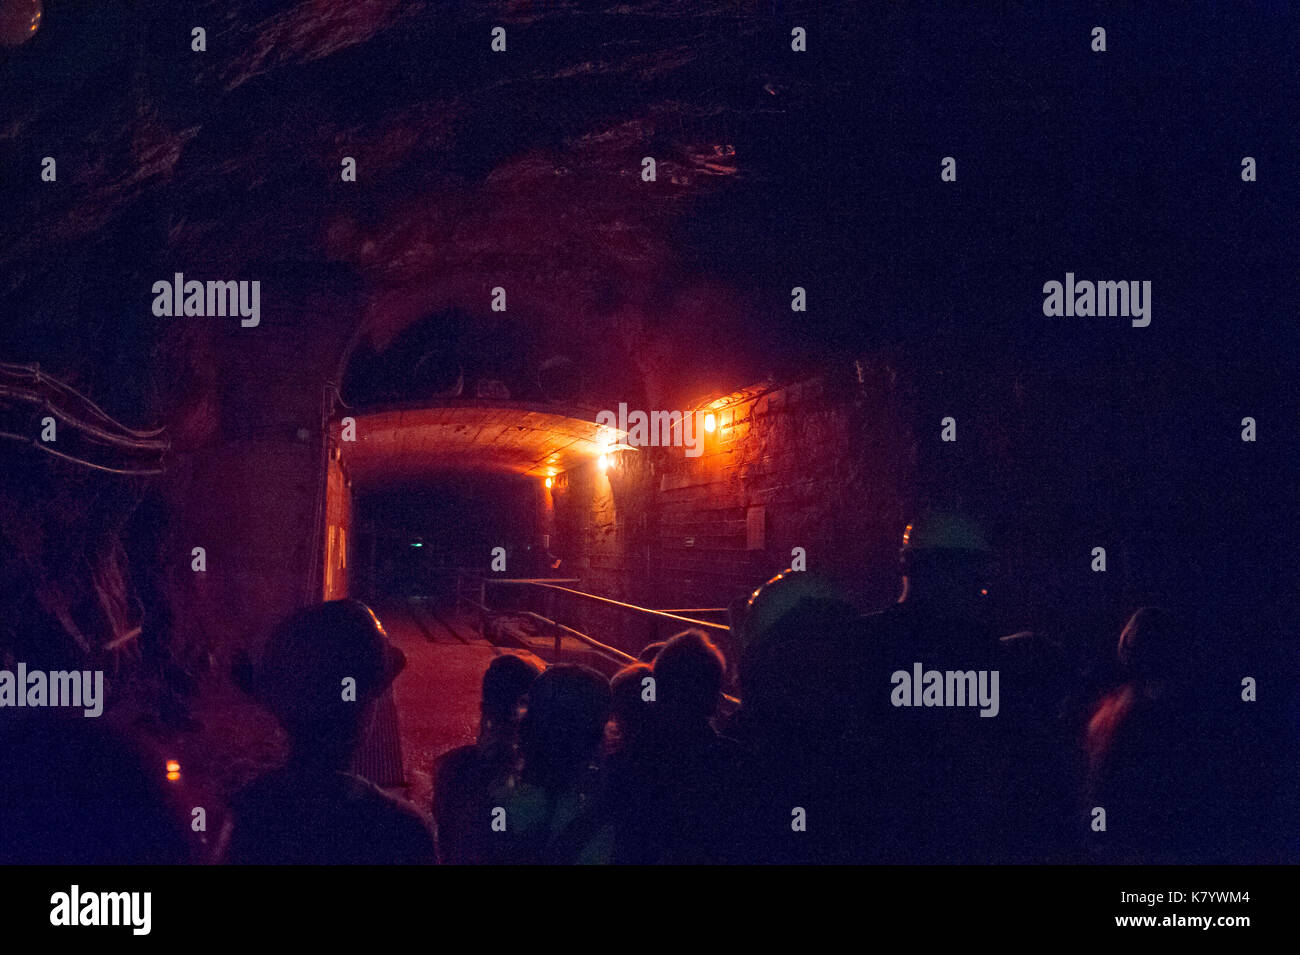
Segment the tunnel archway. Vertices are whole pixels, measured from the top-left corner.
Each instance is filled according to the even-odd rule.
[[[374,607],[410,660],[411,673],[385,700],[363,753],[373,774],[399,780],[398,765],[427,765],[433,753],[463,739],[445,726],[427,725],[429,693],[470,721],[477,705],[477,682],[490,657],[505,652],[529,652],[489,639],[456,599],[462,574],[500,570],[503,576],[541,576],[551,569],[550,541],[555,507],[550,488],[559,476],[594,463],[624,433],[597,423],[595,410],[514,401],[447,398],[428,402],[351,411],[335,415],[327,427],[320,588],[324,599],[359,597]]]
[[[429,568],[485,567],[498,546],[505,551],[504,567],[532,574],[548,569],[544,559],[553,531],[553,483],[567,472],[594,464],[626,435],[596,421],[597,410],[522,402],[448,399],[417,406],[384,408],[337,416],[330,428],[324,531],[324,597],[333,598],[352,594],[359,580],[372,595],[381,582],[382,552],[405,544],[423,551],[422,560]],[[480,554],[469,551],[469,541],[477,542]],[[485,527],[496,531],[484,537]]]
[[[598,456],[622,433],[595,422],[598,409],[575,407],[562,408],[525,402],[466,400],[449,400],[413,407],[369,411],[352,417],[355,422],[355,440],[342,439],[342,416],[333,429],[342,458],[356,483],[371,483],[398,475],[415,478],[450,470],[525,474],[540,477],[553,476]]]

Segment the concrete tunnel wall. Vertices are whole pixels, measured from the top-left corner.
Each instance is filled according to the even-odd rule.
[[[346,295],[315,291],[305,282],[267,303],[277,317],[254,329],[209,325],[203,332],[211,338],[189,369],[197,395],[188,417],[177,424],[178,447],[159,486],[170,520],[165,548],[179,573],[169,574],[169,603],[187,644],[204,647],[216,669],[223,670],[239,650],[258,650],[276,623],[293,610],[325,595],[323,481],[327,475],[323,412],[325,384],[334,379],[351,330],[343,321],[323,322],[321,316],[354,313],[358,302]],[[329,471],[333,525],[346,527],[347,496],[339,485],[343,476],[336,468]],[[191,551],[198,545],[206,550],[206,571],[191,572]],[[337,567],[330,586],[336,593],[347,586]]]
[[[567,575],[582,578],[582,589],[642,606],[676,609],[725,606],[790,565],[794,547],[804,549],[808,570],[828,577],[863,608],[876,608],[897,597],[899,536],[905,521],[917,456],[903,398],[889,369],[865,370],[860,380],[835,372],[780,387],[755,386],[718,400],[717,431],[706,436],[702,455],[688,458],[682,448],[653,448],[619,452],[604,475],[594,464],[564,474],[554,483],[554,551],[565,559]],[[671,627],[653,634],[645,622],[583,601],[565,602],[566,622],[635,651],[652,637],[670,636]]]

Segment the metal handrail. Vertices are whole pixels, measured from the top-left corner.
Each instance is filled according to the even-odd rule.
[[[557,585],[548,578],[495,578],[487,576],[480,576],[480,580],[485,583],[504,584],[521,584],[542,587],[624,610],[661,619],[671,620],[692,627],[729,633],[730,627],[726,625],[684,616],[668,612],[642,607]],[[578,582],[572,579],[564,579],[568,582]]]
[[[615,662],[626,665],[638,662],[637,658],[618,649],[604,644],[592,637],[544,616],[528,611],[503,611],[501,612],[530,618],[552,629],[554,638],[554,653],[558,660],[561,650],[561,638],[563,633],[569,634]],[[493,613],[491,609],[463,595],[457,597],[486,616]]]
[[[525,611],[517,611],[520,615],[528,617],[554,629],[555,648],[554,652],[558,658],[561,648],[560,640],[563,633],[567,633],[608,658],[625,666],[638,662],[636,657],[603,643],[588,635],[536,613]]]
[[[562,648],[562,635],[567,634],[577,639],[608,659],[625,666],[639,662],[638,658],[614,647],[605,644],[586,634],[539,614],[528,611],[502,611],[504,612],[530,618],[552,629],[554,639],[553,652],[556,662],[560,659]],[[458,592],[457,598],[479,611],[485,616],[495,613],[484,604],[478,602]],[[721,693],[722,699],[729,706],[736,707],[740,705],[740,699],[727,693]],[[500,579],[495,582],[524,583],[541,583],[543,579]],[[653,614],[660,613],[629,605],[621,605],[633,609],[640,610]],[[599,601],[608,599],[596,597]],[[564,591],[568,588],[556,588]]]

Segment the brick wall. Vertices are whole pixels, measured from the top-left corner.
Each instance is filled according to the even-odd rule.
[[[893,373],[886,367],[850,369],[774,388],[750,387],[716,403],[717,430],[705,436],[703,454],[691,459],[681,447],[619,452],[606,475],[594,465],[567,473],[556,483],[554,521],[556,546],[585,590],[645,606],[683,608],[726,606],[790,564],[793,547],[804,548],[808,569],[833,579],[864,607],[880,606],[898,595],[897,549],[917,454]],[[651,634],[648,626],[619,613],[584,607],[565,608],[598,635],[616,635],[625,648],[644,646]]]

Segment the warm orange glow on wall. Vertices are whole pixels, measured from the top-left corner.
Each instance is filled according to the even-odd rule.
[[[544,481],[545,487],[549,489],[553,486],[553,478],[548,476]]]
[[[711,433],[715,431],[717,425],[716,416],[711,412],[705,414],[704,423],[704,428],[706,432]]]
[[[602,473],[608,470],[609,462],[609,457],[606,453],[599,456],[598,465],[599,469]]]

